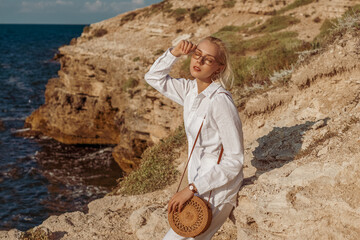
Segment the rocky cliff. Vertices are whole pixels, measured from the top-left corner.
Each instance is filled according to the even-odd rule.
[[[244,185],[239,193],[238,206],[231,217],[218,232],[213,239],[360,239],[360,137],[360,37],[358,28],[356,31],[345,31],[332,43],[324,49],[317,51],[296,67],[287,83],[248,97],[239,112],[243,123],[245,146]],[[49,135],[60,141],[71,143],[118,143],[119,159],[130,159],[148,145],[156,142],[181,123],[181,109],[145,85],[141,78],[157,55],[180,38],[190,38],[195,41],[227,25],[241,25],[260,18],[265,19],[275,10],[296,1],[236,1],[232,8],[224,7],[224,2],[214,1],[197,1],[196,4],[207,4],[211,10],[199,21],[191,19],[191,15],[171,16],[171,9],[193,7],[193,1],[166,1],[154,6],[121,15],[99,23],[93,24],[69,46],[65,46],[60,49],[62,67],[59,73],[59,78],[50,80],[47,86],[46,103],[26,120],[33,130]],[[166,203],[175,190],[175,184],[166,189],[138,196],[108,196],[90,203],[88,213],[75,212],[50,217],[37,229],[59,239],[161,239],[169,227],[166,214]],[[312,40],[320,31],[320,23],[309,20],[309,16],[322,19],[340,17],[348,6],[354,5],[357,1],[323,1],[319,0],[292,10],[287,13],[298,16],[301,22],[291,27],[305,40]],[[0,233],[1,238],[15,239],[22,234],[18,231],[14,230]],[[175,161],[180,171],[184,167],[185,153]],[[179,66],[174,71],[175,75],[180,70]]]
[[[243,25],[259,19],[264,21],[274,12],[293,2],[288,0],[244,1],[219,1],[203,0],[195,1],[167,1],[120,15],[104,21],[92,24],[84,29],[81,37],[72,40],[70,45],[60,47],[57,57],[62,65],[57,78],[50,79],[46,87],[45,104],[31,114],[26,120],[26,127],[31,127],[31,134],[44,134],[64,143],[91,144],[117,144],[113,156],[125,171],[129,171],[137,164],[144,149],[166,136],[182,122],[180,109],[178,105],[164,98],[144,83],[143,76],[153,61],[165,50],[181,39],[189,39],[196,41],[217,31],[225,25]],[[291,30],[299,32],[299,38],[310,40],[317,35],[322,21],[315,23],[312,19],[316,17],[323,20],[341,15],[354,1],[319,1],[315,4],[306,5],[289,14],[301,17],[301,23],[294,26]],[[173,71],[175,75],[180,72],[179,67]]]

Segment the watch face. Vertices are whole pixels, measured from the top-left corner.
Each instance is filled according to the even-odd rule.
[[[190,184],[189,188],[192,192],[194,189],[195,188],[191,185]]]

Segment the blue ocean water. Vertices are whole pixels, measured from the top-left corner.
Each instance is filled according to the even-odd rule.
[[[0,170],[0,230],[15,228],[23,231],[40,224],[51,215],[58,215],[64,212],[77,210],[86,211],[88,201],[104,196],[116,183],[116,179],[121,176],[121,171],[113,160],[111,154],[113,146],[103,146],[65,145],[46,137],[40,139],[18,137],[15,133],[22,130],[25,118],[41,105],[44,104],[44,94],[46,84],[49,78],[57,77],[57,72],[60,68],[60,64],[52,59],[61,45],[69,44],[71,39],[80,35],[85,25],[60,25],[0,24]]]

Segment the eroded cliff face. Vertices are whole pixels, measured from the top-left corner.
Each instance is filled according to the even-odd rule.
[[[26,127],[30,127],[33,133],[44,134],[64,143],[89,144],[117,144],[113,156],[124,171],[130,171],[138,164],[141,154],[147,146],[157,143],[161,138],[166,136],[182,122],[182,111],[179,105],[166,99],[144,83],[143,77],[149,67],[162,52],[182,39],[190,39],[195,42],[202,38],[215,32],[225,25],[243,25],[259,19],[267,19],[274,10],[278,10],[292,2],[288,0],[238,1],[231,7],[225,7],[227,2],[206,0],[196,1],[182,1],[167,1],[117,16],[86,27],[80,38],[72,40],[70,45],[59,48],[60,53],[57,57],[62,65],[57,78],[50,79],[46,87],[45,104],[31,114],[26,120]],[[312,19],[317,16],[322,19],[340,16],[354,2],[349,1],[320,1],[291,11],[290,13],[300,17],[302,21],[291,30],[300,32],[300,38],[310,40],[318,34],[321,21],[316,23]],[[177,77],[186,75],[182,69],[180,60],[172,74]],[[191,14],[204,5],[209,10],[204,13]],[[179,8],[188,9],[187,13],[175,12]],[[304,27],[310,24],[314,27]]]
[[[288,85],[272,89],[260,95],[250,97],[244,109],[240,113],[243,124],[245,145],[244,184],[238,195],[238,205],[231,216],[212,239],[217,240],[242,239],[360,239],[360,233],[360,109],[360,32],[352,32],[345,35],[322,51],[315,54],[294,71]],[[37,229],[48,233],[52,236],[60,236],[64,239],[124,239],[128,240],[147,239],[161,239],[169,228],[166,208],[168,201],[176,190],[177,182],[163,190],[137,196],[107,196],[89,203],[89,213],[75,212],[51,217],[42,223]],[[184,169],[187,155],[184,148],[178,150],[183,153],[175,162],[180,172]],[[0,238],[15,239],[22,234],[16,230],[0,233]]]
[[[212,239],[236,239],[360,239],[360,137],[360,38],[359,31],[349,32],[321,51],[312,56],[295,69],[287,85],[271,89],[259,95],[251,95],[239,112],[243,125],[245,146],[244,185],[239,193],[238,204],[230,218]],[[130,76],[136,76],[140,79],[155,57],[144,51],[141,56],[141,48],[133,48],[131,52],[125,46],[128,42],[124,40],[121,45],[109,40],[116,33],[108,29],[109,33],[100,38],[88,39],[92,32],[86,33],[73,45],[61,48],[62,60],[71,58],[77,71],[69,69],[66,75],[64,69],[72,64],[63,63],[58,79],[50,80],[46,94],[46,104],[35,112],[28,120],[34,129],[46,127],[48,132],[54,131],[57,121],[61,124],[57,127],[63,131],[71,126],[75,129],[66,133],[70,136],[75,135],[76,121],[85,122],[92,127],[92,135],[95,131],[94,121],[97,111],[103,111],[108,118],[114,110],[114,116],[107,119],[120,131],[118,135],[109,130],[119,147],[136,151],[136,146],[149,142],[155,142],[181,123],[181,109],[139,81],[139,85],[126,91],[121,91],[123,82]],[[161,239],[169,228],[167,220],[166,205],[177,188],[177,182],[163,190],[137,196],[109,196],[89,203],[89,213],[75,212],[50,217],[38,227],[53,236],[60,236],[64,239]],[[132,23],[122,23],[122,28],[136,36],[149,36],[143,44],[153,51],[161,44],[157,40],[162,36],[164,50],[171,42],[165,30],[171,28],[162,14],[152,15],[153,22],[142,22],[138,13]],[[347,5],[357,1],[316,1],[291,12],[298,15],[315,10],[323,17],[340,17]],[[240,10],[253,12],[244,18],[264,17],[258,6],[273,1],[247,1],[236,3],[231,11],[238,12],[239,19],[244,15]],[[92,25],[94,30],[107,26],[111,29],[116,29],[116,23],[121,23],[122,16]],[[81,96],[88,96],[81,110],[75,115],[74,105],[68,104],[66,94],[73,96],[72,104],[81,102]],[[7,232],[0,232],[0,238],[16,240],[21,233],[15,229]],[[183,154],[174,162],[182,172],[187,155],[185,149],[178,149]],[[311,39],[318,33],[317,23],[312,23],[313,30],[298,29]],[[156,23],[160,30],[152,38],[150,27],[135,29],[129,26],[151,26]],[[84,61],[92,58],[93,70],[89,70],[87,65],[75,65],[76,61]],[[209,31],[197,22],[199,31]],[[118,31],[118,37],[130,38],[128,34],[122,35]],[[136,71],[124,62],[134,64]],[[75,117],[81,113],[86,120]],[[222,25],[236,24],[235,20]],[[74,78],[82,70],[82,77]],[[220,19],[228,17],[215,15]],[[100,78],[88,77],[93,74]],[[138,56],[143,60],[133,60]],[[63,109],[73,113],[68,115]],[[120,121],[115,126],[114,119]],[[308,21],[305,15],[301,20]]]
[[[360,235],[359,225],[360,221],[360,182],[358,177],[360,173],[360,139],[358,134],[360,130],[360,39],[358,34],[348,34],[331,46],[324,52],[313,58],[293,73],[289,87],[276,89],[250,100],[244,112],[248,129],[256,129],[253,134],[248,134],[252,143],[248,145],[248,173],[253,172],[245,180],[245,185],[239,194],[239,206],[234,212],[237,223],[237,239],[358,239]]]

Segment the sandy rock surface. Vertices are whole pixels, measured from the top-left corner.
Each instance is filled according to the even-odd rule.
[[[150,66],[161,53],[182,39],[190,39],[195,42],[202,38],[211,34],[228,25],[240,26],[257,20],[259,24],[269,18],[271,13],[293,2],[292,0],[237,1],[233,7],[226,8],[223,1],[202,0],[198,1],[175,1],[171,0],[119,15],[113,18],[92,24],[84,29],[81,37],[72,40],[70,45],[62,46],[57,57],[62,65],[57,78],[50,79],[46,87],[45,104],[31,114],[26,120],[25,128],[31,128],[31,131],[22,134],[44,134],[64,143],[87,144],[117,144],[113,156],[124,171],[129,172],[139,163],[141,153],[149,146],[157,142],[182,123],[182,113],[181,106],[163,97],[145,83],[143,79]],[[341,16],[344,11],[356,2],[349,0],[320,0],[288,12],[300,20],[291,30],[299,33],[299,39],[310,41],[319,33],[319,29],[324,20]],[[207,6],[210,12],[199,21],[194,21],[188,13],[180,20],[168,12],[180,8],[191,8],[195,6]],[[177,77],[181,68],[180,60],[172,74]],[[317,17],[321,20],[316,23],[312,20]]]
[[[275,88],[261,94],[250,97],[240,115],[243,125],[245,144],[244,185],[239,193],[238,204],[232,215],[214,237],[215,240],[240,239],[360,239],[360,136],[360,35],[347,34],[325,49],[311,57],[294,71],[288,85]],[[87,99],[83,108],[88,109],[81,115],[84,119],[102,108],[104,114],[125,121],[125,125],[109,125],[109,131],[119,130],[123,134],[145,141],[155,142],[181,123],[180,108],[141,84],[129,93],[117,92],[124,74],[117,71],[127,67],[130,60],[139,55],[150,62],[148,47],[158,38],[160,34],[171,34],[163,41],[175,39],[175,34],[169,33],[170,23],[163,20],[161,16],[153,16],[153,22],[144,23],[140,21],[129,22],[122,25],[124,30],[138,34],[155,34],[144,45],[142,56],[132,48],[126,48],[126,34],[120,36],[120,32],[110,31],[119,17],[95,24],[94,27],[107,26],[111,33],[95,40],[86,40],[85,35],[75,45],[63,47],[61,51],[72,64],[62,66],[59,79],[49,81],[48,88],[56,91],[47,90],[47,103],[29,118],[36,119],[35,114],[40,118],[31,122],[51,121],[45,117],[51,108],[59,114],[68,114],[61,108],[56,109],[58,99],[66,100],[67,94],[73,97],[73,104],[83,93],[84,86],[88,86]],[[161,239],[169,228],[166,211],[166,204],[176,189],[175,184],[163,190],[137,196],[108,196],[89,203],[89,213],[74,212],[50,217],[38,227],[50,232],[59,239]],[[306,6],[303,10],[315,8],[320,16],[339,16],[344,11],[339,7],[355,3],[351,1],[332,1],[327,6],[323,0]],[[97,61],[91,73],[101,74],[100,68],[114,69],[104,74],[104,82],[79,77],[78,85],[74,83],[76,69],[90,73],[89,66],[83,61],[93,55],[98,59],[113,59],[107,62]],[[265,1],[257,6],[255,0],[242,5],[239,0],[233,11],[242,9],[245,15],[239,14],[239,20],[247,14],[262,14],[255,8],[272,1]],[[0,231],[0,239],[19,239],[20,230]],[[148,66],[144,60],[138,70],[126,74],[141,72],[140,78]],[[184,166],[185,154],[175,161],[180,171]],[[48,122],[49,131],[56,131],[50,126],[63,126],[58,122]],[[107,136],[113,142],[120,140],[116,134]],[[61,121],[80,121],[70,114],[70,118]],[[163,31],[143,28],[147,24]],[[74,130],[68,129],[66,137],[72,135]],[[72,104],[66,111],[73,111]],[[121,44],[112,44],[117,39]],[[111,114],[113,108],[119,109]],[[121,147],[126,149],[125,142]]]
[[[305,64],[295,71],[289,85],[271,90],[263,95],[252,97],[244,111],[240,112],[243,122],[246,149],[245,174],[244,185],[239,193],[238,205],[233,213],[232,222],[229,218],[213,239],[358,239],[360,235],[360,160],[360,77],[359,51],[360,41],[357,36],[346,35],[342,40],[338,41],[323,52],[314,56]],[[63,239],[161,239],[169,227],[167,220],[166,203],[175,191],[177,183],[163,190],[138,196],[108,196],[89,203],[89,213],[74,212],[51,217],[38,226]],[[271,105],[271,101],[263,100],[278,94],[281,104],[271,108],[255,103],[265,102]],[[14,230],[7,232],[0,232],[0,239],[15,239],[21,232]],[[184,167],[185,153],[176,161],[180,170]],[[313,66],[318,62],[324,63],[315,70]],[[343,69],[335,72],[330,66]],[[343,57],[342,52],[352,53]]]

